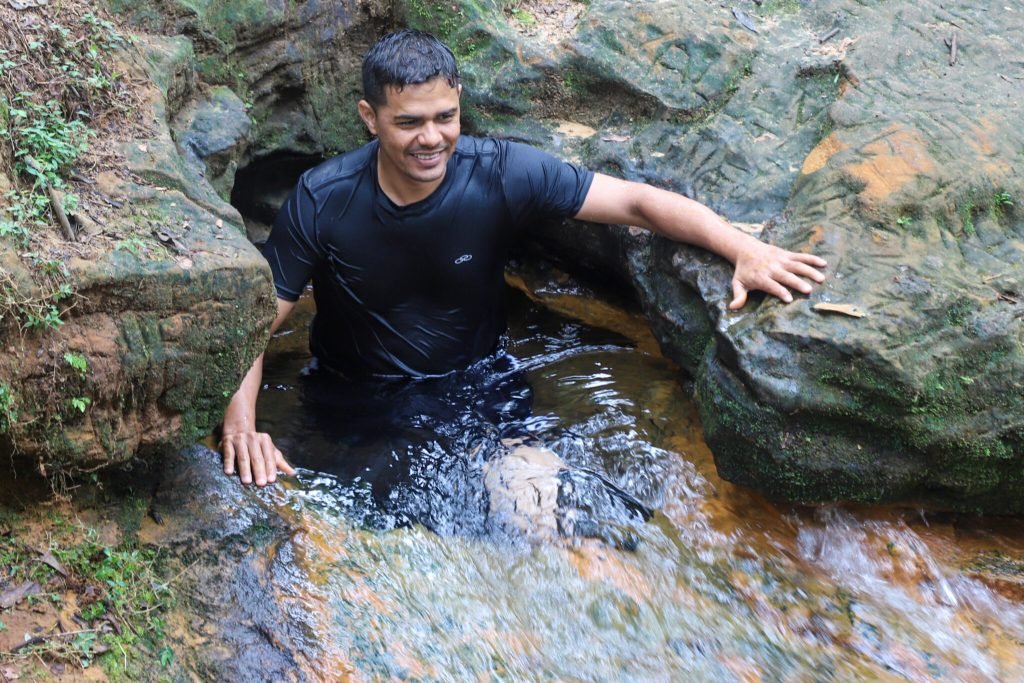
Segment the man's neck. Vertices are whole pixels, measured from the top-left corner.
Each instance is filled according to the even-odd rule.
[[[447,172],[434,182],[420,182],[400,177],[392,177],[399,174],[391,174],[386,172],[379,162],[379,153],[378,153],[377,176],[378,184],[386,196],[395,204],[399,206],[406,206],[423,200],[430,196],[443,182]]]

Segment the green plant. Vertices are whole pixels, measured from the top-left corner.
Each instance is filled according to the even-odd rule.
[[[73,397],[69,399],[69,403],[72,408],[84,414],[87,408],[91,403],[91,399],[88,397]]]
[[[68,352],[63,355],[65,361],[82,376],[84,377],[88,370],[88,364],[87,360],[84,356],[70,352]]]
[[[512,16],[520,23],[527,27],[531,27],[537,24],[536,18],[527,10],[520,7],[517,7],[511,11]]]
[[[110,51],[134,42],[132,39],[121,34],[113,23],[97,16],[91,12],[86,12],[81,17],[84,24],[90,27],[90,36],[92,40],[90,47],[90,55],[97,48]]]
[[[913,218],[909,216],[904,215],[897,218],[896,224],[901,227],[907,227],[913,224]]]
[[[1008,192],[1004,190],[993,192],[991,199],[992,202],[990,212],[994,220],[1001,221],[1005,216],[1006,211],[1014,206],[1012,195]]]
[[[969,236],[973,236],[977,233],[974,222],[975,214],[977,208],[973,191],[969,194],[968,198],[960,208],[959,212],[961,219],[963,233]]]
[[[15,422],[17,417],[16,398],[12,388],[8,383],[2,382],[0,385],[0,433],[6,433]]]
[[[147,250],[145,241],[140,237],[136,235],[132,235],[115,243],[115,250],[120,250],[127,251],[137,257],[142,257]]]
[[[24,327],[29,330],[50,329],[56,329],[62,325],[63,321],[60,317],[60,312],[54,305],[44,306],[41,312],[31,311],[27,313]]]
[[[76,593],[77,614],[74,629],[66,633],[56,632],[40,637],[14,655],[3,653],[0,657],[56,659],[75,662],[85,669],[98,661],[113,680],[132,680],[129,663],[147,652],[166,667],[173,661],[173,651],[159,643],[164,640],[166,626],[162,614],[175,600],[169,583],[161,578],[162,558],[158,550],[129,543],[113,545],[100,542],[96,530],[78,525],[54,523],[50,529],[50,544],[46,549],[56,562],[46,563],[37,561],[39,551],[23,545],[12,535],[0,536],[0,582],[36,581],[43,590],[38,596],[60,607],[68,590]]]
[[[57,101],[49,100],[42,104],[32,101],[32,93],[20,92],[12,98],[9,110],[11,133],[16,140],[15,157],[20,160],[17,169],[53,187],[63,187],[64,183],[59,175],[68,169],[79,156],[88,149],[87,138],[93,134],[81,120],[66,120]],[[29,163],[29,157],[33,158],[37,165]]]

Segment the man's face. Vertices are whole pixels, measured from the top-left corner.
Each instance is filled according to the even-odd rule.
[[[378,174],[382,186],[393,199],[416,201],[425,197],[436,188],[444,177],[447,162],[453,152],[460,132],[459,101],[461,86],[451,88],[444,78],[438,77],[421,84],[409,85],[402,88],[386,87],[386,103],[373,107],[364,100],[359,102],[359,113],[371,133],[376,135],[379,141]]]

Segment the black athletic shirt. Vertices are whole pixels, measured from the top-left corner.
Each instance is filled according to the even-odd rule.
[[[408,206],[395,205],[376,182],[377,141],[327,161],[305,173],[281,209],[264,250],[272,269],[278,297],[295,302],[311,277],[317,309],[310,334],[310,350],[323,364],[353,378],[377,375],[433,376],[466,366],[492,352],[505,328],[503,271],[511,244],[524,226],[543,219],[573,216],[580,210],[594,174],[531,147],[507,141],[461,136],[449,161],[443,181],[429,197]]]

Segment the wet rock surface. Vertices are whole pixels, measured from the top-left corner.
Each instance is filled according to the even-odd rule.
[[[144,540],[166,549],[180,574],[177,583],[178,603],[171,617],[170,635],[176,652],[183,653],[182,669],[207,680],[265,680],[286,681],[309,680],[320,651],[315,611],[302,603],[317,599],[308,580],[295,565],[294,529],[268,499],[273,493],[262,495],[222,473],[219,454],[200,445],[167,456],[151,508],[160,525],[146,525]]]

